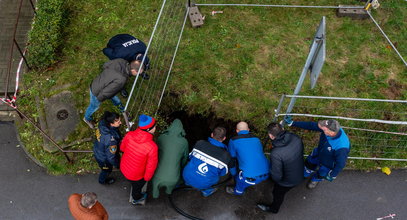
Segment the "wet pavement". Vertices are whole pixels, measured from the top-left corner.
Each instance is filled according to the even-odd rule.
[[[309,190],[305,188],[305,182],[287,193],[286,198],[278,214],[264,213],[254,207],[258,201],[264,202],[271,199],[272,181],[267,181],[247,190],[245,194],[241,197],[225,194],[223,185],[214,195],[204,199],[198,191],[178,191],[173,194],[174,202],[187,213],[205,219],[374,219],[396,213],[395,219],[407,219],[407,170],[394,170],[389,177],[380,172],[343,171],[333,183],[325,182],[321,183],[315,190]],[[34,163],[26,154],[18,141],[14,124],[10,122],[0,122],[0,187],[0,219],[72,219],[67,206],[67,198],[72,193],[80,193],[92,191],[98,194],[99,200],[108,211],[110,219],[186,219],[173,210],[166,196],[162,193],[160,198],[155,200],[149,197],[146,207],[134,207],[128,203],[130,184],[121,176],[120,172],[113,172],[118,181],[110,186],[104,186],[97,183],[97,175],[92,174],[79,176],[49,176],[45,170]]]

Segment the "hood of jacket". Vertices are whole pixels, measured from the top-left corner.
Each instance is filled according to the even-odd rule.
[[[183,127],[181,120],[177,119],[175,119],[172,123],[162,134],[162,135],[169,136],[185,137],[186,133]]]
[[[287,133],[287,131],[282,131],[272,142],[273,148],[283,147],[289,145],[289,144],[292,140],[292,139],[291,135],[286,135]]]
[[[127,135],[129,135],[131,138],[131,140],[139,144],[154,140],[153,139],[153,134],[150,133],[146,131],[142,130],[138,128],[134,131],[128,132]]]

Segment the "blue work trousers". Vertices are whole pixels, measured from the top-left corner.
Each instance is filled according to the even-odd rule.
[[[321,165],[317,155],[316,154],[317,149],[315,148],[311,154],[306,158],[306,163],[305,161],[306,168],[313,171],[317,171],[312,177],[312,181],[322,181],[328,174],[331,170],[331,169],[323,165]],[[308,167],[307,165],[308,163]]]
[[[242,195],[247,187],[255,185],[269,178],[269,174],[259,175],[261,176],[251,178],[247,177],[244,177],[244,175],[243,171],[240,171],[238,175],[235,176],[235,180],[236,184],[234,191],[235,194],[238,195]]]

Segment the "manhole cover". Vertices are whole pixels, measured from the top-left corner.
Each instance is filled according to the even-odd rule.
[[[59,110],[57,113],[57,119],[62,120],[64,120],[68,118],[69,114],[67,110],[63,109],[64,110]]]

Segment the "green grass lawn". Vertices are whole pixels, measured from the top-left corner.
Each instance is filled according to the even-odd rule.
[[[309,47],[322,16],[326,16],[327,30],[327,58],[315,90],[309,89],[309,80],[306,81],[300,94],[315,95],[389,99],[407,99],[407,69],[385,40],[371,20],[355,20],[337,17],[334,9],[251,8],[247,7],[199,7],[206,19],[203,27],[194,29],[187,23],[168,88],[178,99],[166,102],[163,106],[176,102],[178,108],[185,110],[192,114],[204,114],[215,113],[217,117],[232,121],[247,120],[254,126],[261,136],[264,136],[264,128],[272,119],[280,95],[284,93],[289,94],[293,92],[308,54]],[[66,5],[70,10],[69,23],[64,32],[63,46],[60,53],[60,62],[45,71],[32,72],[25,75],[19,103],[21,108],[36,118],[38,114],[34,100],[35,96],[45,98],[62,91],[63,85],[75,94],[75,102],[82,116],[89,101],[88,89],[92,79],[101,71],[101,65],[108,59],[100,52],[111,36],[120,33],[130,33],[147,43],[162,1],[150,0],[129,1],[125,0],[116,1],[98,0],[81,1],[67,0]],[[67,166],[64,157],[58,154],[51,155],[42,150],[42,141],[38,133],[34,132],[32,126],[27,123],[20,128],[26,147],[49,168],[50,172],[55,174],[76,172],[80,170],[95,171],[97,167],[90,154],[75,154],[75,164]],[[372,13],[403,55],[407,58],[407,2],[402,0],[382,1],[382,7]],[[352,103],[341,106],[337,103],[324,104],[304,101],[298,106],[317,107],[339,107],[334,111],[347,116],[355,114],[344,109],[355,108],[387,110],[403,113],[396,120],[406,120],[405,106],[362,104]],[[319,0],[315,1],[283,1],[262,1],[262,3],[279,4],[324,5],[355,4],[360,5],[364,2],[346,0],[340,1]],[[70,141],[91,136],[92,132],[81,122]],[[358,168],[373,168],[380,165],[375,162],[356,162],[349,163]],[[201,3],[256,3],[256,1],[197,1]],[[88,143],[73,147],[75,149],[91,149],[92,144]],[[100,109],[113,109],[111,103],[104,103]],[[209,15],[212,10],[223,10],[223,14]],[[406,166],[402,163],[387,163],[392,166]],[[104,111],[99,110],[95,116],[100,116]],[[372,116],[383,117],[382,113]],[[310,109],[297,109],[304,112]],[[307,143],[308,148],[313,146]]]

